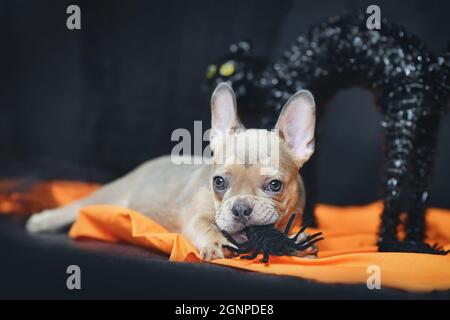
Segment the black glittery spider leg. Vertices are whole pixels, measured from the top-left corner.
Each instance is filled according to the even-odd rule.
[[[424,242],[426,231],[426,225],[425,218],[431,181],[433,166],[436,152],[437,136],[441,117],[438,115],[432,115],[423,117],[419,120],[414,147],[414,156],[411,162],[412,166],[410,184],[411,199],[408,207],[405,228],[406,235],[403,246],[407,246],[412,251],[425,253],[442,254],[449,253],[436,246],[430,246]]]
[[[408,182],[406,178],[407,177],[408,167],[413,151],[413,145],[415,134],[417,119],[414,110],[410,109],[387,115],[385,138],[386,169],[384,183],[384,209],[382,215],[382,222],[380,227],[379,240],[379,251],[397,251],[398,240],[397,231],[400,221],[400,214],[403,208],[403,196]],[[404,119],[406,115],[407,119]]]
[[[425,236],[425,210],[427,205],[430,188],[432,169],[436,151],[437,135],[439,126],[440,118],[436,116],[428,116],[420,119],[416,140],[414,146],[414,156],[412,159],[412,166],[410,186],[412,194],[411,200],[412,204],[408,209],[405,228],[406,234],[406,240],[411,241],[423,241]]]

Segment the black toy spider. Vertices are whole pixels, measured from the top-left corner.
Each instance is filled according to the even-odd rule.
[[[227,231],[222,231],[227,240],[237,247],[225,245],[223,247],[239,254],[252,253],[248,255],[241,256],[240,259],[254,259],[259,253],[263,253],[263,257],[260,261],[267,264],[270,255],[274,255],[279,256],[292,254],[296,251],[303,251],[309,248],[318,242],[324,239],[321,232],[310,235],[297,242],[298,238],[305,230],[307,226],[303,226],[293,237],[289,237],[289,232],[296,215],[297,214],[292,214],[283,232],[281,232],[275,228],[273,224],[267,225],[258,225],[247,227],[245,231],[248,241],[243,243],[238,243]]]

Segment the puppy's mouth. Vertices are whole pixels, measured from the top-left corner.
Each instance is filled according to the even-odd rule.
[[[219,229],[228,233],[239,243],[248,241],[248,237],[247,237],[245,229],[255,224],[249,224],[247,220],[246,223],[242,222],[236,223],[230,226],[223,228],[218,225]],[[270,221],[266,223],[257,224],[260,225],[273,224],[274,222],[275,221]]]
[[[230,220],[230,215],[218,215],[215,220],[216,224],[220,230],[227,232],[235,237],[240,238],[246,239],[245,228],[250,226],[257,225],[262,225],[273,224],[277,222],[279,218],[279,214],[274,212],[274,213],[270,215],[266,215],[265,217],[259,217],[257,220],[253,217],[232,217]]]
[[[242,243],[248,241],[248,239],[245,232],[242,230],[233,234],[232,235],[235,240],[240,243]]]
[[[233,225],[227,225],[226,227],[222,225],[216,223],[216,224],[222,232],[223,231],[224,231],[234,236],[236,234],[240,234],[240,233],[244,234],[245,233],[244,230],[247,226],[246,224],[236,223],[231,224]]]

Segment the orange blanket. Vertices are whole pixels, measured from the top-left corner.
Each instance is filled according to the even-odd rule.
[[[266,266],[258,261],[260,257],[254,261],[245,261],[238,258],[214,260],[212,263],[248,270],[274,274],[287,275],[329,283],[366,283],[372,271],[371,266],[379,266],[381,286],[417,291],[445,290],[450,288],[450,256],[443,256],[403,253],[376,253],[376,234],[379,222],[379,216],[383,206],[379,202],[365,206],[340,208],[331,206],[319,205],[317,209],[318,220],[326,239],[319,243],[319,259],[311,260],[294,257],[271,257],[270,265]],[[169,232],[150,219],[128,209],[103,205],[83,208],[69,235],[74,238],[87,237],[112,242],[121,241],[164,252],[168,255],[171,261],[201,262],[197,252],[183,236]],[[99,185],[65,181],[54,181],[42,182],[28,190],[10,193],[14,181],[0,181],[0,212],[31,212],[67,203],[94,191]],[[430,209],[427,216],[429,243],[438,242],[448,250],[450,246],[450,210]]]
[[[318,220],[327,239],[319,243],[320,254],[318,259],[311,260],[297,257],[271,257],[269,266],[261,263],[258,258],[253,261],[242,260],[238,258],[215,260],[211,263],[248,270],[273,274],[286,275],[315,280],[327,283],[366,283],[374,271],[373,266],[380,271],[381,286],[417,291],[425,291],[450,289],[450,256],[444,256],[404,253],[376,253],[376,233],[381,207],[380,202],[366,206],[341,208],[322,205],[317,208]],[[170,232],[150,219],[137,212],[124,208],[105,205],[95,205],[81,209],[78,219],[70,231],[70,236],[76,239],[86,237],[112,242],[124,241],[143,247],[161,251],[168,255],[170,261],[189,262],[202,262],[197,251],[182,235]],[[445,249],[450,249],[450,212],[445,210],[431,209],[428,214],[430,240],[445,244]]]

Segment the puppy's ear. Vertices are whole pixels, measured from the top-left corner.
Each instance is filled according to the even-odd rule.
[[[299,168],[310,158],[314,151],[315,115],[315,102],[312,93],[306,90],[301,90],[292,96],[286,103],[281,112],[277,123],[274,129],[278,129],[281,137],[285,141],[293,156],[295,161]]]
[[[212,127],[210,137],[211,148],[213,149],[217,144],[218,139],[223,136],[244,128],[239,119],[237,114],[236,99],[234,92],[230,85],[223,82],[217,86],[212,95],[211,102],[211,112],[212,116],[211,123]]]

